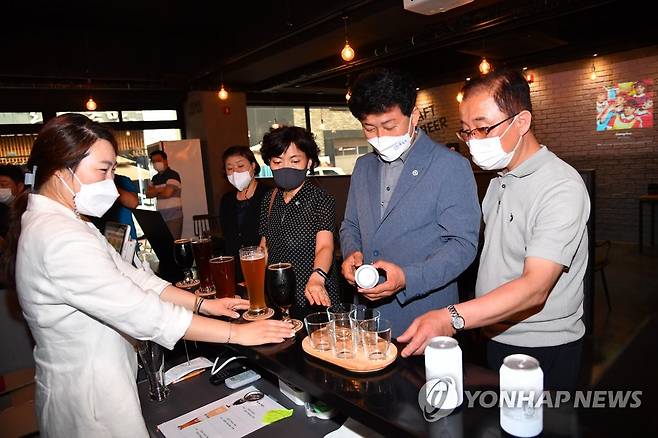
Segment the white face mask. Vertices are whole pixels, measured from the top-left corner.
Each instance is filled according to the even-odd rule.
[[[109,210],[119,196],[119,194],[113,180],[104,179],[102,181],[90,184],[83,184],[71,169],[68,169],[81,186],[80,191],[75,193],[61,177],[57,176],[73,196],[75,207],[77,212],[90,216],[101,217]]]
[[[501,138],[505,135],[516,119],[515,117],[505,131],[499,136],[489,137],[481,139],[477,139],[473,138],[466,142],[468,146],[473,162],[483,170],[497,170],[505,168],[512,159],[515,152],[523,137],[522,134],[511,152],[505,152],[501,143]]]
[[[153,166],[156,171],[161,172],[165,170],[165,164],[162,162],[157,162],[153,163]]]
[[[384,161],[391,162],[399,158],[411,145],[411,135],[408,133],[412,126],[412,119],[410,116],[409,126],[407,131],[404,135],[398,136],[385,136],[370,138],[368,141]]]
[[[239,191],[241,191],[248,187],[252,179],[252,177],[248,171],[243,172],[234,172],[230,175],[228,175],[228,181]]]
[[[14,200],[14,196],[10,188],[0,188],[0,203],[9,204]]]

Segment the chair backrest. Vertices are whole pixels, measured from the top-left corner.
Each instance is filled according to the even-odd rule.
[[[219,228],[219,217],[212,215],[205,214],[203,215],[193,215],[193,227],[195,236],[200,237],[206,234],[214,234],[218,232]]]

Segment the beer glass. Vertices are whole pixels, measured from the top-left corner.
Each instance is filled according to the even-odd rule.
[[[176,283],[176,286],[182,288],[190,288],[197,285],[199,283],[194,280],[191,269],[194,263],[194,259],[191,240],[183,238],[185,239],[178,239],[174,241],[174,259],[176,263],[184,272],[184,280]]]
[[[212,256],[212,242],[210,238],[199,238],[192,241],[192,248],[197,269],[198,278],[200,282],[199,288],[197,292],[199,296],[206,298],[214,298],[215,294],[210,274],[210,259]]]
[[[264,289],[265,287],[265,253],[263,248],[257,246],[243,247],[239,250],[240,262],[247,288],[250,305],[249,309],[246,313],[247,318],[254,318],[259,317],[268,311],[265,299]]]
[[[210,259],[210,270],[216,293],[216,298],[233,298],[235,295],[235,265],[233,256],[221,256]]]
[[[290,308],[293,304],[296,290],[296,283],[295,274],[291,263],[277,263],[268,265],[266,277],[268,290],[271,299],[280,309],[282,313],[282,320],[287,321],[292,323],[295,331],[299,330],[302,326],[301,320],[291,319],[289,312]]]
[[[155,401],[163,401],[168,397],[169,390],[164,383],[164,348],[152,341],[138,341],[137,345],[137,349],[141,362],[149,383],[149,397]]]
[[[387,358],[391,339],[391,333],[392,329],[390,321],[378,318],[361,321],[360,326],[360,330],[365,353],[367,358],[370,360],[383,360]]]

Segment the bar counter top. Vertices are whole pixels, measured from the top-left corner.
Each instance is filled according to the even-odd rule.
[[[267,378],[276,387],[276,377],[297,387],[337,409],[346,417],[351,417],[385,436],[480,437],[496,437],[509,436],[499,427],[499,405],[492,405],[493,395],[498,393],[498,373],[469,363],[464,364],[464,400],[463,404],[450,415],[437,421],[427,421],[418,401],[418,394],[425,382],[424,356],[408,358],[399,357],[389,366],[383,370],[371,373],[352,373],[315,358],[304,352],[301,345],[304,335],[303,329],[296,337],[280,344],[255,347],[202,345],[203,353],[212,361],[215,355],[227,356],[227,350],[247,357],[249,364]],[[654,318],[638,328],[638,334],[600,380],[598,385],[587,390],[606,391],[617,390],[642,391],[640,406],[635,408],[585,407],[574,408],[572,403],[543,408],[544,423],[542,437],[581,437],[658,436],[657,410],[658,380],[655,375],[658,365],[656,342],[658,338],[658,319]],[[143,401],[144,416],[149,424],[149,409]],[[205,385],[212,387],[205,379]],[[182,410],[175,415],[187,412]],[[325,428],[322,435],[329,431]]]

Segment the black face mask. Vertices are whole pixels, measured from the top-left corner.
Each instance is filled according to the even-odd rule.
[[[274,180],[277,186],[284,190],[292,190],[297,188],[304,182],[308,169],[298,169],[287,167],[279,169],[272,170]]]

